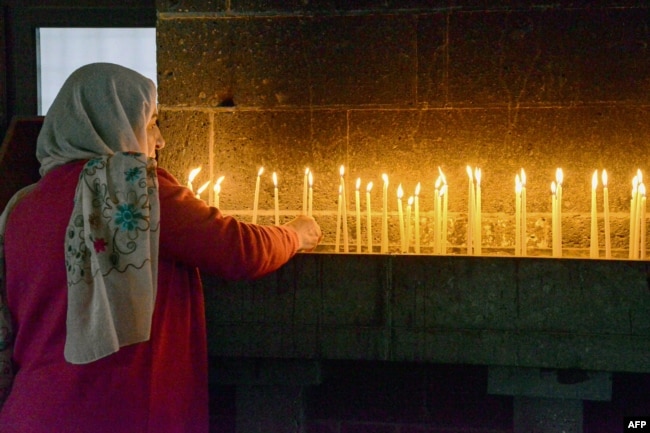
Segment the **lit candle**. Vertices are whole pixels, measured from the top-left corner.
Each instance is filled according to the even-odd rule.
[[[221,184],[226,176],[220,176],[215,183],[214,187],[213,187],[215,195],[215,207],[219,208],[220,204],[220,200]]]
[[[473,252],[473,237],[474,215],[475,195],[474,188],[473,175],[471,167],[467,166],[466,168],[469,180],[468,185],[469,185],[468,194],[468,209],[467,232],[467,238],[466,242],[467,246],[467,254],[472,256]]]
[[[406,220],[405,225],[406,223],[405,236],[406,240],[405,245],[407,254],[410,250],[411,227],[412,205],[413,207],[414,197],[411,195],[407,201]]]
[[[382,226],[381,249],[381,253],[387,253],[388,251],[388,195],[387,193],[389,180],[387,174],[382,174],[383,184],[383,203]]]
[[[415,246],[415,253],[418,254],[420,253],[420,225],[419,202],[419,195],[421,186],[419,181],[415,188],[414,201],[414,210],[415,240],[414,238]]]
[[[367,227],[367,243],[368,253],[373,253],[372,236],[372,222],[371,199],[371,192],[373,185],[372,181],[367,184],[366,193],[366,203],[367,219],[366,223]]]
[[[342,218],[343,226],[342,230],[343,232],[343,236],[344,252],[349,252],[348,232],[347,209],[347,202],[345,182],[344,173],[345,175],[345,170],[343,164],[340,167],[340,178],[342,193]]]
[[[308,216],[312,217],[313,215],[313,175],[311,171],[310,170],[308,177],[309,190],[308,193]]]
[[[200,199],[200,195],[208,186],[210,182],[211,181],[207,181],[197,190],[196,197],[198,199]]]
[[[557,241],[558,237],[557,217],[558,219],[557,206],[557,188],[556,183],[554,180],[551,184],[551,189],[552,211],[552,257],[559,257],[558,252],[558,243]]]
[[[361,180],[359,177],[356,182],[355,195],[356,220],[356,236],[357,252],[360,253],[362,248],[361,233],[361,227],[360,194],[360,188]]]
[[[311,169],[307,168],[305,170],[303,184],[303,195],[302,199],[303,203],[303,215],[307,215],[308,209],[307,210],[308,202],[308,181],[310,170]]]
[[[341,231],[341,220],[342,198],[342,186],[343,185],[339,184],[338,195],[338,207],[337,212],[336,233],[335,248],[335,252],[339,252],[340,241]]]
[[[597,210],[596,191],[598,184],[598,172],[599,171],[595,170],[592,177],[591,200],[591,223],[590,246],[590,258],[598,258],[598,235],[597,214]]]
[[[442,212],[442,226],[441,233],[440,250],[442,254],[446,254],[447,246],[447,224],[448,192],[448,188],[446,178],[440,167],[438,167],[440,176],[442,181],[442,186],[440,190],[440,195],[443,199]]]
[[[603,170],[602,175],[603,190],[604,202],[604,217],[605,245],[605,253],[606,259],[611,259],[611,250],[610,227],[609,202],[608,191],[608,178],[606,170]]]
[[[638,178],[639,177],[635,176],[632,181],[632,189],[630,205],[629,232],[629,258],[632,259],[634,258],[634,240],[635,226],[636,204],[636,200],[638,185]]]
[[[446,255],[447,247],[447,226],[448,220],[447,216],[448,210],[448,185],[445,183],[441,189],[440,194],[443,198],[442,223],[441,253]]]
[[[522,186],[519,174],[517,174],[515,178],[515,256],[521,256],[521,196]]]
[[[397,190],[397,197],[398,211],[399,221],[400,243],[400,250],[402,253],[406,252],[406,248],[404,226],[403,204],[402,203],[403,191],[402,186],[400,183]]]
[[[434,253],[439,255],[440,251],[441,229],[442,224],[441,217],[441,203],[440,188],[442,180],[439,175],[434,185],[434,247]]]
[[[194,192],[192,183],[201,170],[201,167],[198,167],[191,170],[188,177],[188,183],[187,185],[190,190],[190,191]]]
[[[635,218],[633,249],[633,259],[639,259],[640,255],[641,224],[642,204],[642,190],[645,191],[645,187],[642,181],[642,175],[639,169],[637,175],[638,180],[638,184],[636,194]]]
[[[260,180],[261,176],[264,172],[264,168],[260,167],[258,171],[256,182],[254,199],[253,212],[252,221],[254,224],[257,223],[257,219],[258,205],[259,200]]]
[[[272,172],[272,176],[274,187],[274,215],[275,225],[278,226],[280,225],[279,216],[279,200],[278,195],[277,176],[276,172]]]
[[[475,250],[475,255],[482,255],[482,213],[481,209],[482,205],[481,200],[481,169],[477,168],[475,170],[476,189],[476,193],[475,218],[475,231],[473,235],[473,238]]]
[[[521,190],[521,232],[521,255],[526,257],[527,253],[527,203],[526,180],[526,175],[524,170],[522,167],[521,172],[521,177],[520,177],[522,189]]]
[[[556,169],[557,191],[557,215],[558,241],[558,257],[562,257],[562,237],[563,239],[562,230],[562,194],[563,172],[561,168]]]
[[[639,194],[641,197],[641,217],[639,221],[641,225],[641,231],[640,254],[639,258],[642,260],[645,260],[646,227],[645,217],[646,211],[645,184],[643,182],[639,188]]]

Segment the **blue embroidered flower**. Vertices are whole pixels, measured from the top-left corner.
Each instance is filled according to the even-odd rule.
[[[141,177],[142,172],[140,167],[133,167],[124,172],[126,181],[132,184]]]
[[[86,163],[86,167],[89,168],[93,167],[97,165],[101,162],[102,162],[102,158],[101,157],[99,158],[95,158],[91,159]]]
[[[115,217],[115,222],[121,230],[128,231],[134,231],[138,224],[138,220],[144,219],[142,213],[138,210],[131,204],[121,204],[117,206],[117,211]]]

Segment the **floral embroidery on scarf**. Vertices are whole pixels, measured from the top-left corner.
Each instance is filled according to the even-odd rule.
[[[101,255],[104,264],[99,265],[104,276],[113,269],[121,273],[128,264],[140,268],[143,264],[136,247],[140,234],[148,232],[151,228],[150,213],[151,209],[150,196],[157,191],[157,182],[155,164],[150,164],[141,152],[123,152],[115,155],[122,155],[128,157],[115,160],[113,156],[106,156],[89,160],[81,171],[78,188],[83,188],[89,195],[86,206],[90,203],[91,208],[86,210],[86,221],[82,212],[77,213],[71,220],[68,227],[68,240],[66,244],[66,267],[71,283],[92,278],[89,256],[93,254],[106,253]],[[119,164],[125,165],[121,172],[123,190],[113,190],[114,181],[108,178],[109,165]]]

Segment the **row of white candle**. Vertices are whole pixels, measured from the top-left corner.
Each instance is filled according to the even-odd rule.
[[[629,259],[644,259],[646,255],[646,190],[642,180],[642,173],[639,169],[633,181],[630,215]],[[481,169],[467,166],[468,188],[467,254],[480,255],[482,251]],[[401,183],[397,189],[397,201],[401,252],[409,252],[411,239],[414,243],[413,251],[420,254],[420,220],[419,197],[421,185],[417,183],[413,196],[408,198],[405,219],[403,201],[404,192]],[[434,204],[434,235],[433,246],[435,254],[445,254],[447,242],[448,188],[445,176],[439,167],[439,175],[435,183]],[[527,255],[526,204],[526,174],[523,169],[515,177],[515,256]],[[562,197],[563,171],[558,167],[554,180],[551,184],[552,234],[552,257],[562,257]],[[339,175],[338,202],[335,251],[349,252],[348,223],[348,201],[346,196],[345,167],[340,165]],[[590,258],[599,258],[597,205],[596,192],[598,184],[598,170],[592,175],[591,205]],[[388,253],[388,176],[382,173],[383,187],[382,193],[381,234],[380,252]],[[611,258],[610,222],[607,173],[604,169],[602,173],[605,247],[605,258]],[[303,186],[303,214],[313,216],[313,173],[308,167],[305,171]],[[362,223],[360,193],[361,179],[357,178],[355,190],[356,234],[356,252],[362,252],[361,227]],[[370,194],[374,183],[369,181],[366,188],[366,215],[367,251],[373,252],[373,242],[371,218],[372,214]],[[262,166],[258,171],[256,180],[252,222],[256,224],[257,220],[261,176],[265,172]],[[274,187],[274,220],[276,225],[280,224],[277,174],[273,172],[272,176]],[[220,176],[214,184],[215,205],[219,207],[219,197],[224,176]],[[200,167],[191,171],[188,180],[188,187],[193,191],[192,183],[200,171]],[[198,199],[210,182],[206,182],[195,193]]]

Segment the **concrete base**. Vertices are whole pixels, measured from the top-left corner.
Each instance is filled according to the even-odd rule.
[[[567,370],[501,367],[490,367],[488,375],[488,393],[513,396],[513,433],[583,433],[583,400],[610,400],[612,391],[611,373],[601,372],[588,372],[580,370]]]

